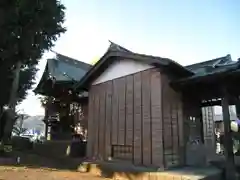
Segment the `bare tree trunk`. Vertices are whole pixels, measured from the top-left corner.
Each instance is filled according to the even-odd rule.
[[[24,115],[21,115],[20,118],[19,128],[19,132],[18,136],[20,136],[23,130],[23,127]]]
[[[3,107],[1,105],[0,110],[0,143],[1,141],[3,136],[4,126],[4,122],[2,116],[3,111]]]
[[[9,101],[8,108],[5,113],[6,113],[6,123],[4,129],[4,135],[3,139],[4,143],[6,143],[10,140],[12,132],[13,127],[16,119],[15,109],[17,100],[17,94],[19,83],[20,70],[21,68],[22,63],[19,60],[16,65],[16,67],[14,73],[14,77],[11,90],[10,95]]]

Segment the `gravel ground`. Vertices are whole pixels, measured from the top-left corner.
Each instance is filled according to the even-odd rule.
[[[82,180],[80,179],[86,180],[103,180],[106,178],[96,177],[92,175],[76,172],[67,171],[63,170],[45,169],[46,168],[40,169],[41,168],[36,169],[32,168],[8,166],[0,166],[0,180]]]
[[[82,180],[80,179],[87,180],[108,180],[105,178],[101,177],[97,177],[91,174],[86,173],[82,173],[74,171],[74,168],[69,165],[62,162],[61,163],[54,160],[27,153],[17,152],[15,152],[14,155],[9,158],[0,158],[0,180]],[[16,157],[21,157],[21,161],[19,165],[16,165]]]

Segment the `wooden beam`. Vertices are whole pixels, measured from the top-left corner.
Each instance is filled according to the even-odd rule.
[[[201,107],[215,106],[220,106],[222,102],[220,101],[222,100],[217,100],[219,101],[209,101],[203,102],[201,103]]]
[[[199,87],[195,86],[197,87],[190,87],[187,89],[182,91],[183,95],[184,96],[188,97],[192,99],[203,100],[208,100],[217,99],[221,98],[222,95],[220,94],[219,90],[217,91],[213,90],[209,90],[205,88]],[[218,89],[220,89],[219,87]]]
[[[201,107],[216,106],[221,106],[222,104],[222,102],[220,98],[219,100],[205,101],[201,103]],[[233,101],[229,101],[229,105],[234,105],[237,103]]]
[[[226,175],[226,179],[229,180],[234,180],[236,179],[235,174],[235,168],[234,159],[233,148],[232,133],[230,129],[230,122],[229,103],[229,95],[226,89],[224,87],[223,91],[222,106],[223,117],[224,123],[224,152],[226,159],[226,171],[225,169]]]

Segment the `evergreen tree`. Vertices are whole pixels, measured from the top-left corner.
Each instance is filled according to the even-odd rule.
[[[14,122],[14,113],[9,111],[14,111],[16,103],[24,99],[28,90],[30,89],[34,82],[34,78],[37,71],[36,66],[45,51],[47,51],[53,47],[54,43],[62,32],[63,34],[66,30],[63,26],[65,12],[64,14],[65,7],[57,0],[1,0],[0,5],[0,74],[1,72],[0,81],[2,83],[0,105],[1,111],[6,103],[9,107],[4,121],[1,117],[1,130],[4,130],[4,137],[8,139],[11,134]]]

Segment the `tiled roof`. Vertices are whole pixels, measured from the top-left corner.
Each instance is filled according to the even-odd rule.
[[[223,64],[229,61],[233,61],[231,59],[231,57],[228,53],[228,55],[214,59],[206,61],[200,62],[201,63],[197,63],[190,65],[186,66],[184,66],[188,69],[194,72],[201,68],[210,67],[208,66],[213,66],[220,63],[220,64],[222,63]]]
[[[187,69],[197,74],[200,73],[204,72],[206,69],[213,68],[216,66],[221,65],[227,64],[231,62],[232,62],[231,56],[229,55],[228,55],[214,59],[197,63],[191,65],[185,66]]]
[[[85,63],[68,57],[60,54],[57,54],[57,58],[55,59],[48,59],[47,63],[48,73],[56,79],[56,81],[79,81],[86,73],[91,67],[91,65]]]
[[[41,88],[45,87],[46,81],[49,79],[54,79],[55,82],[58,83],[64,82],[65,83],[73,84],[81,79],[87,72],[91,67],[91,65],[77,60],[60,54],[56,53],[56,58],[50,59],[47,60],[47,64],[46,64],[44,72],[39,83],[34,91],[36,93],[42,94],[45,93],[45,90]]]
[[[178,80],[182,82],[186,81],[185,82],[191,79],[193,79],[210,76],[212,75],[216,76],[215,75],[221,74],[235,70],[237,70],[240,66],[240,61],[234,61],[232,60],[230,55],[226,55],[226,56],[215,59],[208,61],[203,62],[194,64],[193,65],[185,66],[186,68],[194,73],[195,74],[186,78],[185,78]]]
[[[149,64],[158,67],[167,67],[172,70],[173,73],[177,74],[182,77],[193,75],[194,73],[178,63],[168,58],[153,56],[142,54],[135,53],[117,44],[110,41],[110,45],[106,52],[102,57],[86,74],[81,80],[74,88],[75,89],[81,88],[85,88],[87,89],[91,80],[95,78],[100,74],[112,63],[111,57],[118,57],[124,59],[131,59],[135,61],[140,61],[138,62]],[[115,58],[115,60],[117,59],[119,58]]]

